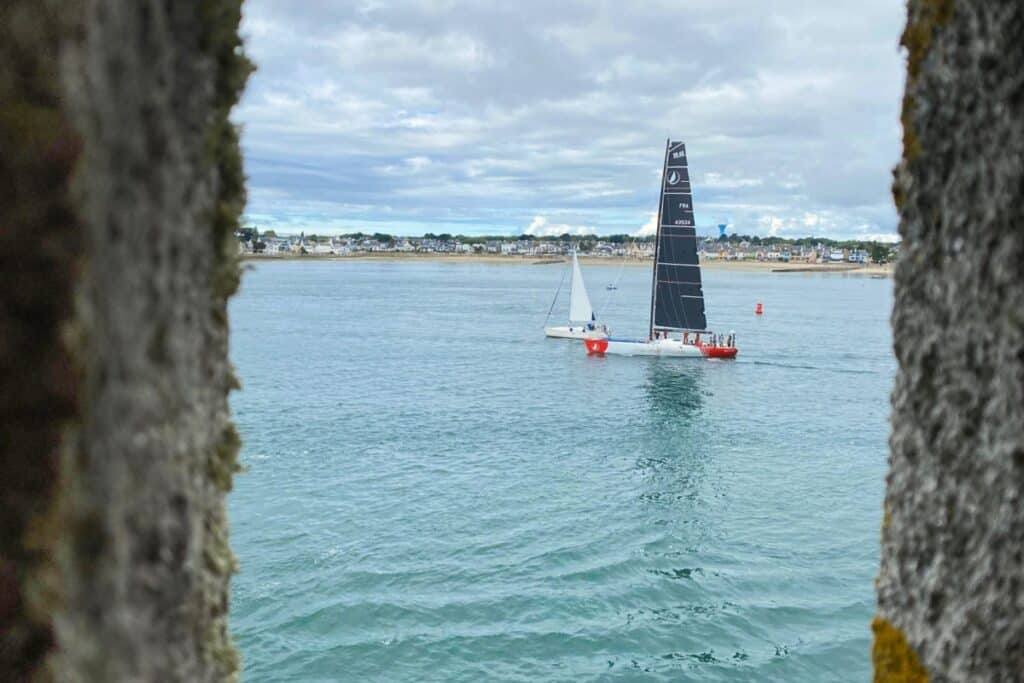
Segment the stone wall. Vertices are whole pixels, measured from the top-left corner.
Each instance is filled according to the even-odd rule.
[[[226,300],[238,283],[232,234],[245,198],[236,131],[227,119],[250,69],[238,39],[239,0],[7,0],[0,8],[0,236],[0,680],[225,680],[236,676],[239,662],[227,631],[228,582],[235,563],[228,546],[224,502],[236,464],[238,440],[228,414],[227,395],[235,380],[227,360]]]
[[[890,469],[887,481],[874,653],[876,680],[1019,680],[1024,673],[1024,183],[1024,4],[1016,0],[910,0],[903,44],[908,49],[908,79],[903,107],[904,151],[894,185],[904,249],[895,277],[894,340],[899,369],[893,399]]]

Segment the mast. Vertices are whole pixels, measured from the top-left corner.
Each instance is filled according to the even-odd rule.
[[[655,329],[679,331],[702,332],[706,330],[706,322],[690,182],[686,150],[683,142],[670,140],[667,148],[660,199],[656,242],[650,330],[652,336]]]
[[[663,164],[662,187],[659,193],[659,201],[656,227],[654,260],[652,270],[652,288],[651,303],[649,321],[649,340],[653,340],[655,309],[657,294],[657,269],[659,258],[659,247],[661,230],[664,183],[667,168],[669,151],[671,147],[671,140],[667,137],[665,156]]]

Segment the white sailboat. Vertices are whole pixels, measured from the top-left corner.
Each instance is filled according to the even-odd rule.
[[[667,141],[657,227],[651,296],[649,334],[647,339],[627,339],[610,337],[607,333],[596,331],[585,334],[586,353],[600,355],[610,354],[709,358],[736,358],[735,334],[717,334],[707,329],[688,166],[685,145],[681,142]]]
[[[596,316],[593,310],[585,285],[575,249],[571,257],[571,271],[569,325],[565,326],[544,327],[546,337],[572,339],[584,339],[587,334],[599,331],[607,334],[607,327],[596,325]]]

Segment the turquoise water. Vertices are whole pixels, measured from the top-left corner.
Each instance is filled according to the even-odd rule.
[[[895,367],[888,324],[892,282],[840,275],[705,272],[709,324],[721,331],[736,330],[741,351],[737,362],[586,356],[579,343],[544,339],[540,328],[561,274],[560,266],[295,261],[257,264],[231,305],[233,357],[245,387],[231,401],[245,442],[242,474],[229,500],[234,547],[242,567],[232,586],[232,626],[248,681],[558,681],[579,680],[868,681],[870,632],[886,454],[888,396]],[[650,270],[627,267],[607,313],[615,334],[643,334],[646,323]],[[603,303],[618,267],[585,267],[595,306]],[[756,301],[764,301],[765,315],[753,315]],[[568,309],[565,291],[556,319]]]

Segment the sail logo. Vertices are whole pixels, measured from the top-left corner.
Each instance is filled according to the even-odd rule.
[[[681,158],[685,158],[685,150],[680,150],[682,151],[676,151],[671,154],[671,158],[674,160]]]
[[[672,186],[676,185],[680,180],[681,176],[678,172],[673,170],[669,174],[667,178],[667,183]]]

